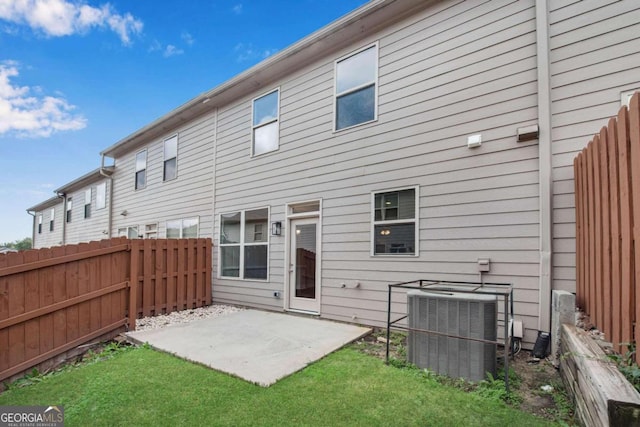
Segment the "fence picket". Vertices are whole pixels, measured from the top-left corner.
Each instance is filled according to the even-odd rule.
[[[632,98],[630,102],[629,115],[629,124],[631,153],[630,164],[636,167],[631,167],[632,179],[633,218],[632,222],[633,226],[632,230],[633,234],[635,251],[634,255],[635,277],[634,277],[636,285],[640,284],[640,168],[640,94],[636,93]],[[634,303],[634,320],[640,320],[640,292],[638,292],[636,286],[633,285],[631,299]],[[634,341],[640,344],[640,325],[636,325]],[[636,360],[640,362],[640,355],[636,351]]]
[[[620,306],[621,292],[621,255],[620,216],[620,207],[618,161],[618,148],[616,120],[611,118],[608,124],[607,142],[609,167],[609,192],[611,211],[610,213],[611,223],[611,302],[610,306],[611,316],[611,333],[610,338],[614,344],[616,351],[620,350],[619,346],[621,329]]]

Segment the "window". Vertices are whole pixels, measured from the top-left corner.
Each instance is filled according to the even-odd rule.
[[[66,210],[66,222],[69,223],[71,222],[72,218],[72,211],[73,201],[71,197],[67,199]]]
[[[222,277],[266,280],[268,268],[268,221],[269,213],[268,208],[249,210],[221,215],[220,226],[220,268]]]
[[[177,175],[177,156],[178,136],[176,135],[164,141],[164,159],[163,180],[165,181],[174,179]]]
[[[104,182],[96,186],[96,209],[102,209],[106,207],[106,182]]]
[[[144,150],[136,154],[135,171],[135,189],[141,189],[146,187],[146,178],[147,156],[147,152],[148,151]]]
[[[38,216],[38,234],[41,234],[42,232],[42,226],[43,216],[44,215],[40,214]]]
[[[158,225],[157,223],[153,223],[151,224],[147,224],[145,225],[144,234],[144,238],[147,239],[153,239],[157,238],[157,231]]]
[[[196,216],[196,218],[191,218],[167,221],[166,226],[166,238],[198,238],[198,232],[199,220]]]
[[[417,234],[418,230],[417,223],[417,188],[409,188],[396,191],[372,193],[374,215],[372,229],[373,234],[372,243],[372,254],[377,255],[399,254],[404,255],[417,255]]]
[[[118,229],[118,236],[120,237],[124,236],[130,239],[135,239],[139,238],[138,231],[138,227],[136,226],[129,226],[125,227],[122,227]]]
[[[84,214],[84,219],[90,218],[91,214],[91,202],[92,192],[90,188],[86,190],[85,191]]]
[[[279,90],[276,90],[253,101],[253,155],[257,155],[272,151],[277,150],[279,146]]]
[[[335,129],[339,130],[375,120],[376,116],[377,82],[377,68],[378,46],[374,45],[336,62],[335,103]]]
[[[49,231],[53,231],[54,229],[55,212],[55,208],[51,208],[50,213]]]

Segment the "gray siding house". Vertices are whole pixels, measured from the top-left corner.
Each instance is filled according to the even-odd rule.
[[[525,324],[525,343],[534,343],[538,329],[549,331],[551,290],[575,290],[575,218],[573,202],[573,158],[640,85],[640,5],[637,1],[515,0],[471,1],[373,0],[225,83],[197,97],[100,153],[114,160],[111,236],[151,237],[190,237],[197,222],[197,237],[214,237],[213,301],[314,314],[324,318],[381,326],[386,320],[387,284],[424,278],[448,280],[506,282],[514,284],[515,316]],[[490,271],[480,277],[479,258],[491,259]],[[404,301],[397,300],[392,309],[404,312]]]
[[[63,244],[62,234],[62,222],[64,209],[63,200],[60,196],[55,196],[51,198],[27,209],[27,211],[33,218],[32,245],[34,249],[61,245]]]

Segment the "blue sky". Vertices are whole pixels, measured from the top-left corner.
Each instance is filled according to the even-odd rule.
[[[107,2],[96,0],[0,0],[0,243],[31,236],[31,219],[25,209],[53,196],[53,190],[98,167],[100,151],[201,93],[216,86],[363,4],[366,0],[255,0],[249,1],[203,0],[173,1],[153,0],[119,0]]]

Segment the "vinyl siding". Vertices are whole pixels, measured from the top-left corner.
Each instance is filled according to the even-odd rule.
[[[105,178],[79,190],[72,192],[67,196],[73,199],[71,222],[65,224],[65,244],[72,244],[99,240],[108,238],[109,216],[109,211],[110,183],[109,179]],[[106,199],[105,208],[101,209],[96,209],[96,198],[97,194],[96,187],[104,182],[106,185]],[[85,190],[91,189],[91,216],[88,218],[84,218]]]
[[[426,278],[478,281],[477,258],[491,258],[491,272],[484,277],[488,281],[514,283],[516,317],[525,321],[525,341],[534,342],[538,309],[538,144],[516,142],[516,128],[537,123],[535,16],[534,1],[493,1],[489,2],[440,2],[330,57],[326,57],[219,111],[215,173],[216,233],[220,213],[271,206],[271,221],[284,221],[283,236],[270,236],[269,281],[249,281],[214,278],[214,300],[282,311],[284,304],[272,294],[284,290],[286,229],[285,204],[322,198],[322,270],[321,317],[380,326],[386,323],[387,283]],[[334,60],[376,41],[379,45],[378,121],[339,132],[333,132],[333,88]],[[405,187],[419,185],[419,257],[371,257],[371,193]],[[251,98],[274,87],[281,87],[280,150],[251,158]],[[466,147],[468,134],[482,133],[482,147],[471,150]],[[404,300],[393,305],[396,313],[405,312]],[[215,275],[218,269],[217,247],[214,256]]]
[[[640,88],[640,4],[635,0],[593,0],[589,1],[550,1],[550,45],[553,177],[553,288],[575,292],[575,218],[573,160],[592,138],[619,110],[621,92]]]
[[[64,210],[63,202],[61,198],[59,203],[52,207],[47,208],[41,211],[36,211],[35,215],[36,219],[35,224],[35,228],[33,248],[36,249],[62,245],[63,243],[62,230],[63,232]],[[51,209],[55,208],[54,223],[54,230],[49,232],[49,225],[51,217]],[[38,234],[38,216],[42,213],[42,233]]]
[[[166,221],[199,217],[199,237],[212,237],[213,178],[213,155],[214,147],[215,115],[212,113],[192,121],[156,140],[151,141],[146,145],[115,159],[112,236],[117,236],[119,228],[135,226],[141,236],[146,224],[157,224],[157,238],[166,238]],[[163,182],[164,149],[164,140],[178,133],[177,178]],[[147,149],[146,188],[135,190],[135,159],[137,152]],[[121,215],[125,210],[127,215]]]

